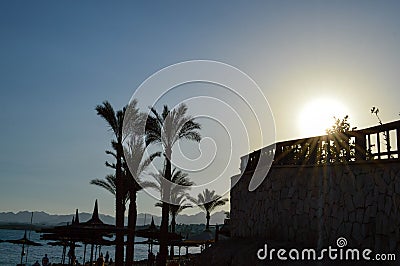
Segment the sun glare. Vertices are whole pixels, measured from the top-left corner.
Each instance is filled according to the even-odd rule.
[[[333,117],[342,118],[347,115],[347,111],[344,105],[338,101],[328,98],[318,98],[320,99],[315,99],[305,105],[299,114],[299,127],[302,137],[308,137],[326,134],[326,129],[329,128],[333,125],[334,121]]]

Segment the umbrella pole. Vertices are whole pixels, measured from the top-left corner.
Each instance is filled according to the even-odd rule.
[[[71,265],[75,264],[74,263],[74,260],[76,256],[75,257],[75,253],[76,247],[75,248],[76,243],[74,242],[72,242],[72,246],[71,249],[72,247],[71,258]]]
[[[21,265],[22,265],[24,253],[25,244],[23,244],[22,247],[21,256],[21,260],[20,261]]]
[[[65,252],[65,243],[63,246],[62,252],[61,263],[64,264]]]
[[[66,251],[67,247],[68,246],[64,245],[63,250],[63,264],[65,264],[66,255]]]
[[[93,256],[94,246],[93,242],[91,248],[91,252],[90,265],[92,266],[93,264]]]
[[[33,211],[31,214],[30,227],[29,232],[28,239],[30,239],[32,227],[33,217]],[[29,246],[27,246],[26,256],[25,260],[25,264],[27,264],[28,260],[29,250]]]
[[[83,261],[83,266],[85,263],[86,255],[86,251],[87,245],[85,242],[84,246],[84,250]]]

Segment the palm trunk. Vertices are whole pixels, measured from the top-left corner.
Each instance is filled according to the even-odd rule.
[[[162,266],[166,265],[166,261],[168,253],[168,234],[169,212],[169,203],[168,205],[170,194],[170,187],[168,183],[163,189],[163,197],[162,218],[160,228],[160,251],[157,264],[158,266]],[[171,151],[167,149],[166,152],[166,164],[164,176],[169,181],[171,181],[171,164],[170,160],[171,156]]]
[[[171,232],[174,233],[175,233],[176,229],[176,213],[172,213],[171,216]],[[173,258],[174,256],[174,247],[175,246],[171,245],[170,253],[170,257]]]
[[[116,265],[123,265],[124,247],[124,234],[123,230],[124,226],[124,211],[123,192],[123,188],[122,165],[122,140],[118,140],[117,156],[116,161],[116,230],[117,228],[116,237],[115,262]]]
[[[206,219],[207,221],[206,226],[206,230],[209,230],[209,225],[210,217],[210,213],[208,210],[206,213]]]
[[[129,266],[133,265],[134,257],[134,247],[135,233],[135,229],[137,217],[136,195],[136,194],[133,190],[130,194],[129,212],[128,217],[128,236],[127,240],[126,257],[125,262],[126,260],[126,265]]]

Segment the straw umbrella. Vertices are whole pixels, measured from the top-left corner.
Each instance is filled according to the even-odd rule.
[[[23,261],[23,257],[25,254],[25,245],[28,246],[43,246],[39,243],[35,242],[28,239],[26,235],[26,230],[23,238],[14,240],[5,240],[2,242],[6,242],[14,244],[22,245],[21,258],[20,263],[21,265]]]
[[[98,204],[96,199],[94,210],[92,216],[90,220],[86,222],[80,223],[78,214],[77,213],[73,224],[65,226],[60,226],[50,229],[42,230],[42,239],[49,240],[61,240],[68,241],[73,243],[80,242],[87,244],[91,244],[91,255],[90,262],[93,263],[93,256],[94,246],[103,241],[103,236],[111,236],[117,232],[115,225],[106,224],[100,220],[98,212]]]

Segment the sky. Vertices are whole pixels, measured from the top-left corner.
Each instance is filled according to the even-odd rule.
[[[324,133],[325,124],[333,123],[332,117],[349,115],[351,125],[363,128],[378,124],[376,119],[369,111],[372,106],[379,106],[381,119],[386,123],[400,118],[398,79],[400,66],[400,17],[400,3],[395,1],[253,1],[249,4],[245,1],[120,1],[116,3],[107,1],[0,1],[0,8],[0,135],[0,211],[38,210],[61,214],[74,212],[75,208],[88,213],[92,210],[95,198],[99,200],[100,213],[114,215],[114,200],[111,194],[88,183],[91,179],[103,177],[112,172],[103,165],[109,158],[105,153],[113,136],[102,119],[96,115],[95,106],[108,99],[117,110],[126,105],[139,85],[154,73],[170,65],[189,60],[215,60],[231,65],[249,75],[258,85],[267,99],[275,122],[275,141],[295,139]],[[235,103],[227,91],[208,86],[188,85],[160,100],[159,105],[166,104],[173,105],[179,102],[180,97],[213,93]],[[142,192],[138,199],[138,211],[161,215],[160,209],[154,206],[154,199]],[[222,191],[229,186],[229,176],[239,172],[239,154],[234,154],[233,163],[225,174],[221,184],[215,185]],[[206,122],[202,133],[204,137],[213,133],[217,140],[224,139],[224,133],[213,129],[215,125]],[[229,145],[238,145],[238,140],[219,150],[229,154]],[[187,213],[196,213],[199,209],[191,209]],[[190,144],[189,150],[199,149]],[[251,149],[261,148],[254,144]]]

